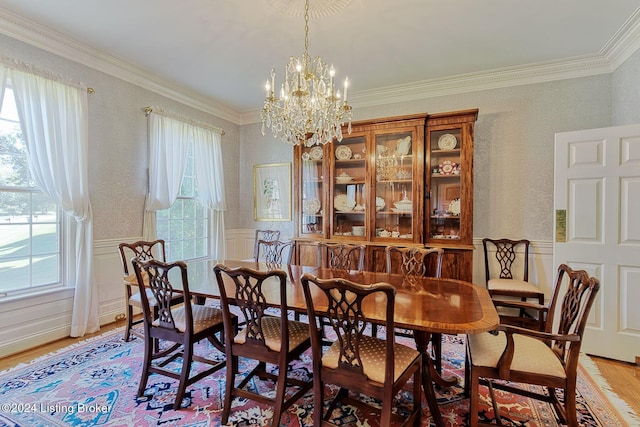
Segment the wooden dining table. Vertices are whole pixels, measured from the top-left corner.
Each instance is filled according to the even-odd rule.
[[[397,274],[361,271],[350,271],[293,265],[274,266],[288,273],[287,288],[287,307],[292,310],[306,313],[307,309],[300,279],[304,273],[309,273],[323,279],[334,278],[341,278],[364,284],[383,282],[392,284],[396,288],[394,317],[395,327],[413,330],[417,349],[423,354],[423,388],[427,402],[435,424],[439,427],[445,427],[435,395],[434,384],[449,386],[455,383],[455,379],[441,377],[434,367],[432,358],[427,351],[431,333],[454,334],[473,334],[493,330],[499,323],[498,315],[486,288],[465,281],[425,277],[421,278],[407,278]],[[205,298],[219,298],[220,293],[213,269],[218,262],[209,260],[188,263],[190,292],[196,297]],[[385,302],[371,297],[362,308],[369,322],[381,324],[384,322]],[[263,291],[267,303],[280,306],[279,280],[263,283]],[[275,268],[262,262],[226,260],[220,262],[229,267],[248,267],[263,271]],[[317,310],[322,310],[322,293],[312,293]],[[224,282],[229,295],[235,295],[235,284],[229,280]]]

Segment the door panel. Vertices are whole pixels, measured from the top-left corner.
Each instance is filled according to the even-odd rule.
[[[640,357],[640,310],[636,310],[640,297],[640,204],[640,124],[562,133],[555,134],[555,180],[554,196],[555,218],[554,266],[564,262],[573,268],[584,269],[601,281],[601,288],[589,317],[583,350],[587,353],[635,363]]]

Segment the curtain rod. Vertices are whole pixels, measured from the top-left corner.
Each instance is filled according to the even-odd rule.
[[[220,127],[208,124],[200,121],[194,120],[178,114],[164,111],[160,109],[157,109],[156,113],[181,120],[189,123],[198,126],[209,128],[213,130],[218,131],[223,135],[225,135],[225,131]],[[154,111],[154,107],[148,106],[144,106],[143,110],[145,114],[145,117],[147,117]]]

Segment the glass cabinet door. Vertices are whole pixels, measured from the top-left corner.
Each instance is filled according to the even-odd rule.
[[[315,237],[322,237],[324,230],[325,207],[324,186],[324,152],[323,147],[319,146],[302,148],[301,160],[301,175],[300,180],[301,198],[300,227],[299,234],[302,236]]]
[[[344,137],[341,142],[335,141],[331,144],[334,165],[332,178],[333,192],[333,211],[331,229],[331,236],[346,236],[350,239],[365,240],[368,233],[366,215],[366,193],[367,189],[366,182],[367,175],[366,160],[366,134],[358,135],[354,133],[348,137]]]
[[[461,221],[466,213],[462,211],[463,186],[462,181],[463,174],[469,172],[463,170],[462,161],[462,149],[463,137],[461,128],[451,128],[447,129],[434,130],[428,133],[430,156],[430,187],[428,216],[429,220],[429,239],[434,239],[446,241],[459,241],[461,237]]]
[[[375,135],[375,165],[374,176],[375,184],[373,201],[375,199],[375,226],[373,238],[378,239],[397,241],[413,241],[416,231],[414,217],[418,208],[416,201],[416,188],[418,184],[413,183],[418,178],[415,173],[414,158],[417,148],[415,144],[413,130]]]

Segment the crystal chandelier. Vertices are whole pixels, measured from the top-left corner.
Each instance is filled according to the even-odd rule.
[[[271,128],[274,136],[294,145],[304,142],[307,146],[329,143],[334,139],[342,141],[342,126],[348,121],[348,133],[351,133],[352,108],[347,102],[348,77],[344,83],[344,101],[339,91],[334,89],[334,68],[327,66],[320,57],[315,57],[312,61],[308,53],[309,9],[309,0],[305,2],[305,50],[301,58],[291,57],[285,69],[285,79],[280,91],[280,98],[276,98],[274,93],[275,79],[275,69],[271,70],[270,78],[266,84],[266,99],[261,112],[262,132],[265,136],[265,126]]]

